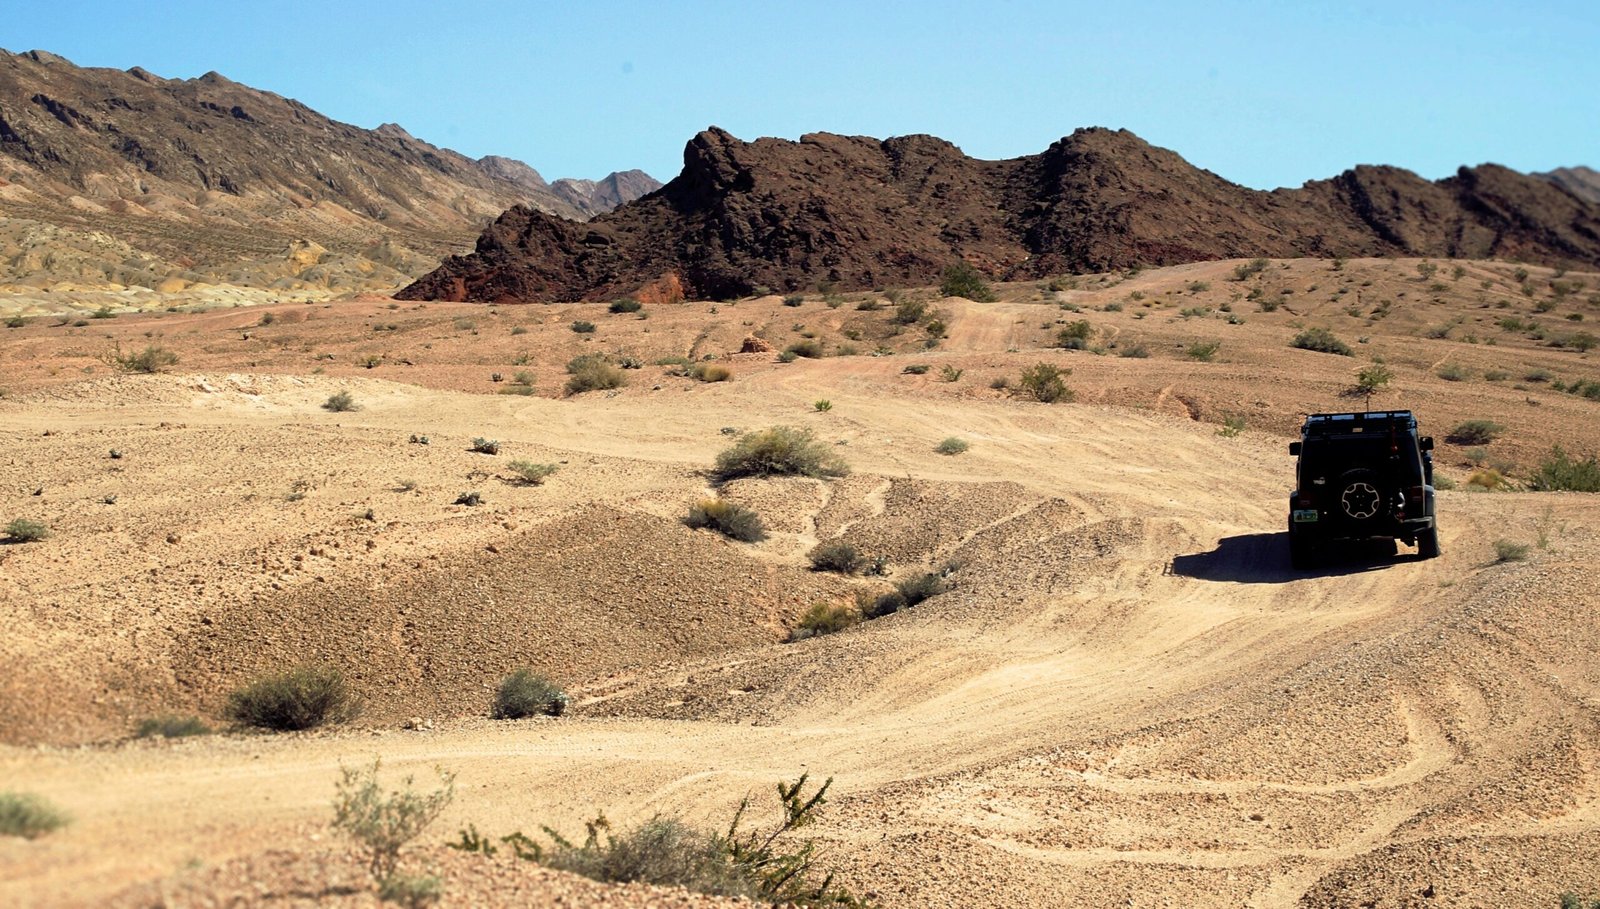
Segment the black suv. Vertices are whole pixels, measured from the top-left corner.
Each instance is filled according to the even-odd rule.
[[[1291,561],[1296,568],[1308,565],[1318,549],[1334,541],[1398,539],[1417,547],[1419,558],[1430,559],[1439,556],[1432,460],[1433,438],[1419,437],[1416,418],[1409,410],[1384,412],[1311,414],[1303,424],[1301,441],[1290,443],[1290,454],[1298,456],[1296,492],[1291,493],[1289,523]]]

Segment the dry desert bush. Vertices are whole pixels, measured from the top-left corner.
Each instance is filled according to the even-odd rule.
[[[226,717],[241,726],[281,731],[293,731],[349,721],[359,714],[359,701],[350,690],[342,673],[328,666],[303,666],[259,678],[230,693],[225,710]]]
[[[518,719],[538,715],[561,716],[570,701],[563,689],[544,676],[526,669],[518,669],[505,677],[497,688],[491,709],[491,717],[495,719]]]
[[[708,498],[693,504],[683,522],[691,528],[713,530],[732,539],[742,542],[758,542],[767,538],[767,533],[759,514],[747,507],[733,503],[721,498]]]
[[[0,836],[8,836],[35,839],[60,828],[68,822],[67,816],[41,797],[32,794],[12,792],[0,792]]]
[[[767,429],[743,434],[732,447],[719,454],[712,475],[720,483],[742,477],[759,477],[785,475],[819,478],[845,476],[849,468],[838,455],[817,439],[810,430],[785,426],[778,426]]]

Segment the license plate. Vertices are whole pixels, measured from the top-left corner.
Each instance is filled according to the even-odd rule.
[[[1314,509],[1297,509],[1293,511],[1292,518],[1295,523],[1308,523],[1318,521],[1318,511]]]

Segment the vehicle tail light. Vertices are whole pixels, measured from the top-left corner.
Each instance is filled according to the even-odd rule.
[[[1309,508],[1313,507],[1314,503],[1311,497],[1304,495],[1300,495],[1296,501],[1296,506],[1303,509]]]

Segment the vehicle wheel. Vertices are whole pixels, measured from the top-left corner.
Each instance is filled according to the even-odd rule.
[[[1339,492],[1338,505],[1345,519],[1359,523],[1364,523],[1381,519],[1387,512],[1388,506],[1392,499],[1392,491],[1385,488],[1377,474],[1373,470],[1359,469],[1346,472],[1339,480]]]
[[[1417,536],[1418,557],[1422,559],[1433,559],[1438,557],[1440,553],[1437,526],[1430,528]]]

